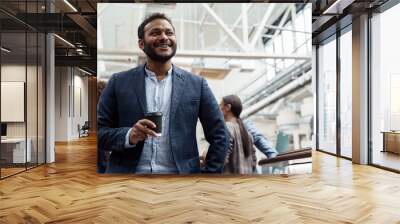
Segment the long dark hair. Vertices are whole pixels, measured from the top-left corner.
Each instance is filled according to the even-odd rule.
[[[247,131],[244,126],[243,122],[240,117],[240,115],[242,111],[242,104],[240,98],[236,95],[230,95],[223,97],[222,101],[225,105],[230,103],[231,107],[231,111],[236,118],[239,126],[241,138],[243,142],[243,148],[244,154],[246,158],[251,154],[252,146],[251,140],[249,135]]]

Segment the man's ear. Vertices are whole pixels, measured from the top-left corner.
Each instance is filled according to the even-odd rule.
[[[144,48],[144,40],[143,39],[139,39],[138,42],[139,48],[143,50]]]

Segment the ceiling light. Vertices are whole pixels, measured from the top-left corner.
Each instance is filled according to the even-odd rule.
[[[54,34],[55,36],[56,37],[68,45],[74,48],[75,48],[75,45],[74,45],[65,39],[60,36],[56,34]]]
[[[76,51],[78,54],[79,55],[83,55],[83,49],[79,48],[77,48]]]
[[[10,53],[12,51],[6,48],[2,47],[1,46],[1,51],[3,51],[7,53]]]
[[[64,0],[64,1],[73,11],[78,12],[78,11],[72,4],[67,1],[69,0]]]
[[[82,69],[78,67],[78,71],[79,70],[84,73],[89,75],[89,76],[93,75],[87,71]]]

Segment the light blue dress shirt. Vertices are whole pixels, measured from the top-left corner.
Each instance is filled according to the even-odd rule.
[[[162,112],[163,115],[162,120],[162,136],[158,137],[151,137],[145,140],[142,153],[135,172],[141,174],[152,173],[165,174],[178,173],[178,171],[173,156],[169,136],[169,129],[170,109],[172,89],[172,66],[163,80],[157,80],[155,73],[149,70],[145,66],[145,85],[147,108],[147,113],[154,112]],[[129,129],[126,135],[125,142],[125,148],[131,148],[136,145],[129,144],[129,137],[132,129]]]

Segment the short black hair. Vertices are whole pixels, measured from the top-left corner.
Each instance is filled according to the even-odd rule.
[[[145,19],[140,25],[138,28],[138,37],[139,39],[143,39],[144,37],[144,28],[146,25],[154,20],[158,19],[162,19],[166,20],[170,23],[174,30],[176,30],[175,29],[171,21],[165,14],[161,13],[155,13],[148,15]]]

